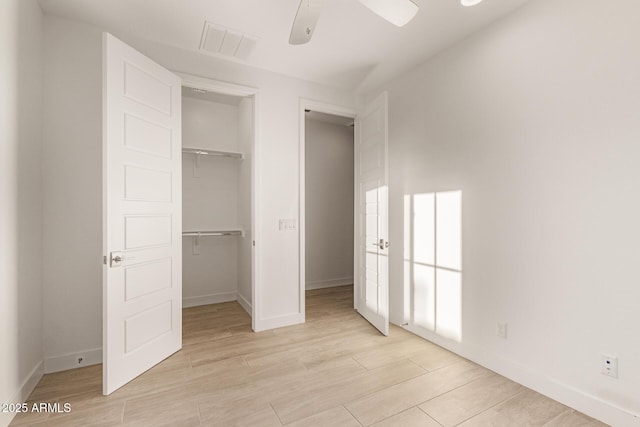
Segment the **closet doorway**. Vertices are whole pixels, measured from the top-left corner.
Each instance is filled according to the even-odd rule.
[[[301,102],[300,135],[301,147],[300,244],[301,256],[300,277],[306,321],[311,321],[315,318],[346,306],[354,308],[354,124],[355,112],[310,101]],[[312,297],[308,302],[304,295]]]
[[[256,270],[257,210],[256,174],[258,110],[258,93],[254,89],[181,74],[182,82],[182,265],[183,308],[235,301],[252,317],[252,329],[256,329],[255,307],[257,274]]]

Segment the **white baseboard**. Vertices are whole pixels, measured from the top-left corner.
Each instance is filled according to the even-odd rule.
[[[550,377],[541,371],[535,370],[511,360],[503,358],[499,355],[478,349],[463,348],[458,344],[454,344],[434,334],[423,334],[406,327],[409,331],[503,376],[585,414],[612,426],[622,426],[627,427],[640,426],[640,415],[634,414],[627,410],[616,406],[597,397]]]
[[[612,426],[622,426],[627,427],[640,426],[640,417],[588,393],[573,387],[547,375],[543,372],[532,369],[526,366],[503,358],[494,354],[477,355],[477,363],[488,368],[529,388],[555,400],[563,404]]]
[[[252,316],[252,305],[244,296],[239,293],[237,293],[237,300],[238,302],[247,313],[251,316]]]
[[[347,278],[342,278],[326,280],[318,281],[306,282],[305,287],[306,290],[311,290],[327,288],[348,285],[353,285],[353,277],[345,277]]]
[[[255,319],[254,326],[254,331],[258,332],[278,328],[297,324],[304,323],[305,318],[303,313],[293,313],[293,314],[263,319]]]
[[[46,358],[44,362],[44,373],[50,373],[57,372],[87,366],[89,366],[102,363],[102,348],[98,348],[55,357]]]
[[[237,293],[235,291],[231,292],[227,292],[191,297],[187,297],[183,298],[183,308],[186,308],[204,305],[235,301]]]
[[[44,374],[44,364],[41,360],[35,367],[24,381],[13,397],[10,402],[2,402],[5,403],[24,403],[32,392]],[[3,412],[0,411],[0,426],[5,427],[9,425],[17,413]]]
[[[51,373],[87,366],[98,364],[102,363],[102,349],[98,348],[64,355],[46,358],[44,361],[44,373]],[[236,301],[236,292],[228,292],[197,297],[183,298],[183,308],[224,302]]]

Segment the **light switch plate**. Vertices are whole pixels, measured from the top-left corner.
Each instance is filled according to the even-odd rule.
[[[297,225],[296,223],[296,219],[280,219],[279,222],[279,230],[283,231],[284,230],[296,230]]]

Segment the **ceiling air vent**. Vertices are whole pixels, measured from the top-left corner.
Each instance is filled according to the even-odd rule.
[[[256,37],[233,30],[205,21],[200,45],[200,49],[211,53],[234,57],[242,60],[246,60],[254,48],[258,40]]]

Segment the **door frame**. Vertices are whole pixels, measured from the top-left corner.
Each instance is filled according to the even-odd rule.
[[[306,209],[305,205],[306,201],[305,192],[306,178],[305,171],[306,141],[305,110],[309,110],[317,112],[355,119],[357,115],[357,110],[353,108],[332,104],[322,102],[304,98],[300,98],[299,103],[299,207],[298,211],[299,221],[299,308],[304,323],[306,319],[305,297],[306,285],[306,253],[305,249],[306,237]],[[355,290],[357,285],[357,281],[355,267],[357,252],[357,231],[354,226],[354,309],[356,307]],[[354,225],[356,220],[357,210],[356,198],[354,196]],[[355,178],[355,156],[354,159],[354,190],[356,185]],[[354,155],[356,145],[354,133]]]
[[[182,79],[182,87],[201,89],[220,94],[244,97],[252,96],[254,100],[253,115],[254,126],[252,151],[252,193],[251,197],[252,211],[251,215],[253,239],[252,262],[252,288],[251,305],[252,331],[265,329],[261,326],[261,314],[259,301],[261,301],[261,276],[260,272],[261,260],[261,248],[260,209],[261,193],[259,183],[259,179],[261,171],[260,153],[261,143],[260,122],[260,106],[261,98],[259,89],[254,87],[239,85],[207,78],[192,75],[180,72],[171,71]],[[241,304],[246,310],[245,304]]]

